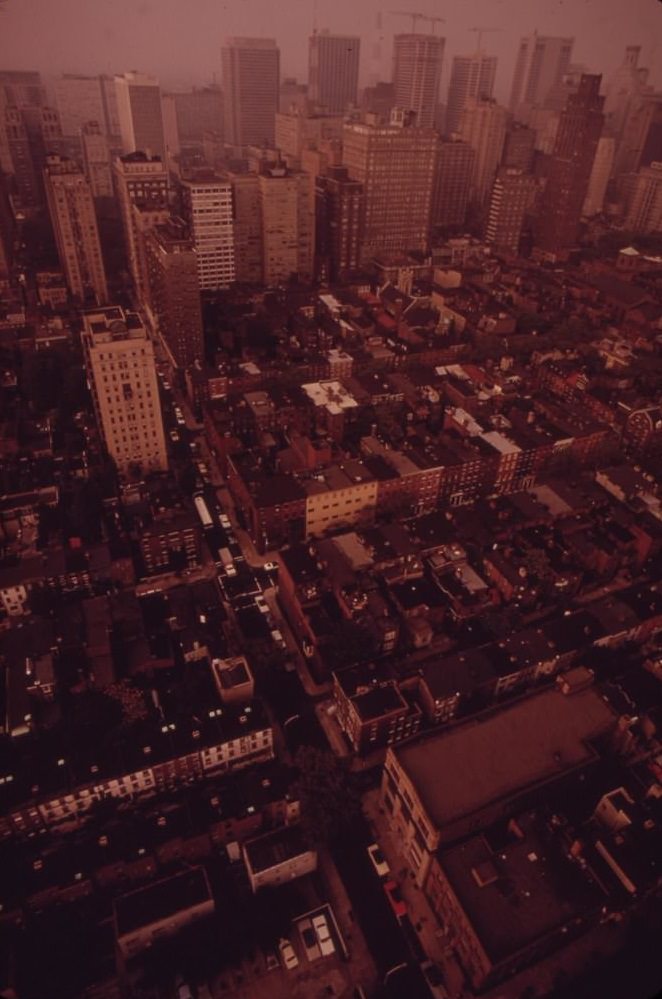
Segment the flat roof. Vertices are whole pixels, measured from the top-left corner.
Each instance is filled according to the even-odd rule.
[[[117,898],[114,903],[118,937],[122,936],[140,927],[154,924],[175,914],[211,900],[211,895],[205,871],[198,867],[131,892]]]
[[[588,742],[607,730],[616,716],[595,687],[566,695],[556,688],[535,694],[485,717],[479,717],[458,726],[452,730],[408,742],[393,748],[393,752],[414,786],[428,814],[439,828],[483,808],[492,802],[510,796],[589,761],[597,755]]]

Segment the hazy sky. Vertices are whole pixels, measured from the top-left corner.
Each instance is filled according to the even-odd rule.
[[[642,63],[650,67],[654,81],[662,85],[662,74],[654,68],[662,62],[662,2],[658,0],[448,0],[444,3],[427,0],[398,0],[384,5],[380,0],[6,0],[0,15],[0,68],[35,68],[46,74],[112,72],[136,69],[157,74],[165,86],[186,86],[220,77],[220,46],[225,34],[275,36],[281,48],[282,73],[306,79],[307,39],[315,22],[319,28],[362,35],[362,83],[378,72],[377,56],[381,54],[381,79],[389,76],[392,34],[410,29],[411,20],[390,14],[388,10],[421,10],[447,19],[436,31],[446,36],[445,79],[452,55],[474,50],[476,37],[468,32],[475,25],[500,29],[483,37],[483,48],[499,56],[497,97],[507,98],[518,37],[536,28],[542,33],[571,35],[577,38],[572,59],[608,76],[620,62],[626,44],[642,44]],[[381,10],[381,30],[377,25]]]

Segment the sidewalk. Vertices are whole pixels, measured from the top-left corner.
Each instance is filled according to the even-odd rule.
[[[423,891],[415,885],[409,874],[408,866],[399,851],[396,839],[389,827],[386,815],[380,808],[379,799],[380,791],[369,791],[363,797],[363,810],[375,834],[375,839],[379,844],[390,866],[393,879],[397,881],[408,908],[410,920],[419,937],[421,945],[428,957],[439,965],[444,976],[450,997],[459,996],[464,990],[464,975],[447,942],[445,933],[429,905]]]

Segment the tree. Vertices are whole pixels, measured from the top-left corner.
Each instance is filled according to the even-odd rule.
[[[146,718],[148,713],[143,692],[136,687],[131,681],[124,679],[105,688],[104,693],[119,704],[121,711],[121,724],[126,727]]]
[[[354,824],[361,814],[361,801],[359,792],[353,780],[346,761],[338,759],[333,753],[310,746],[303,746],[297,751],[294,762],[299,774],[294,786],[301,804],[302,825],[309,844],[337,844],[352,834]]]

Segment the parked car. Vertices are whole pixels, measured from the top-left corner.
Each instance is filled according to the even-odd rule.
[[[180,440],[180,436],[177,430],[173,429],[169,431],[169,433],[170,439],[174,442],[179,442]]]
[[[278,562],[268,561],[263,564],[264,570],[268,572],[278,572],[279,567]]]
[[[287,646],[281,632],[277,629],[273,629],[271,632],[271,637],[276,647],[282,651],[286,650]]]
[[[255,603],[258,609],[265,615],[269,613],[269,608],[265,599],[262,595],[260,595],[255,597]]]
[[[335,946],[331,937],[328,924],[325,916],[320,914],[313,917],[312,922],[323,957],[332,954],[335,950]]]
[[[321,956],[321,951],[318,942],[317,936],[309,919],[299,921],[298,926],[299,931],[308,960],[313,961],[317,959]]]
[[[445,987],[443,976],[440,969],[437,964],[430,960],[427,960],[419,965],[434,999],[448,999],[448,993]]]
[[[299,962],[291,943],[288,939],[282,937],[279,943],[279,949],[282,961],[286,969],[291,970],[298,966]]]
[[[387,880],[383,885],[387,898],[396,917],[400,919],[407,914],[407,908],[399,887],[394,880]]]
[[[390,875],[390,868],[378,844],[373,843],[367,847],[368,855],[377,874],[380,878],[388,878]]]

